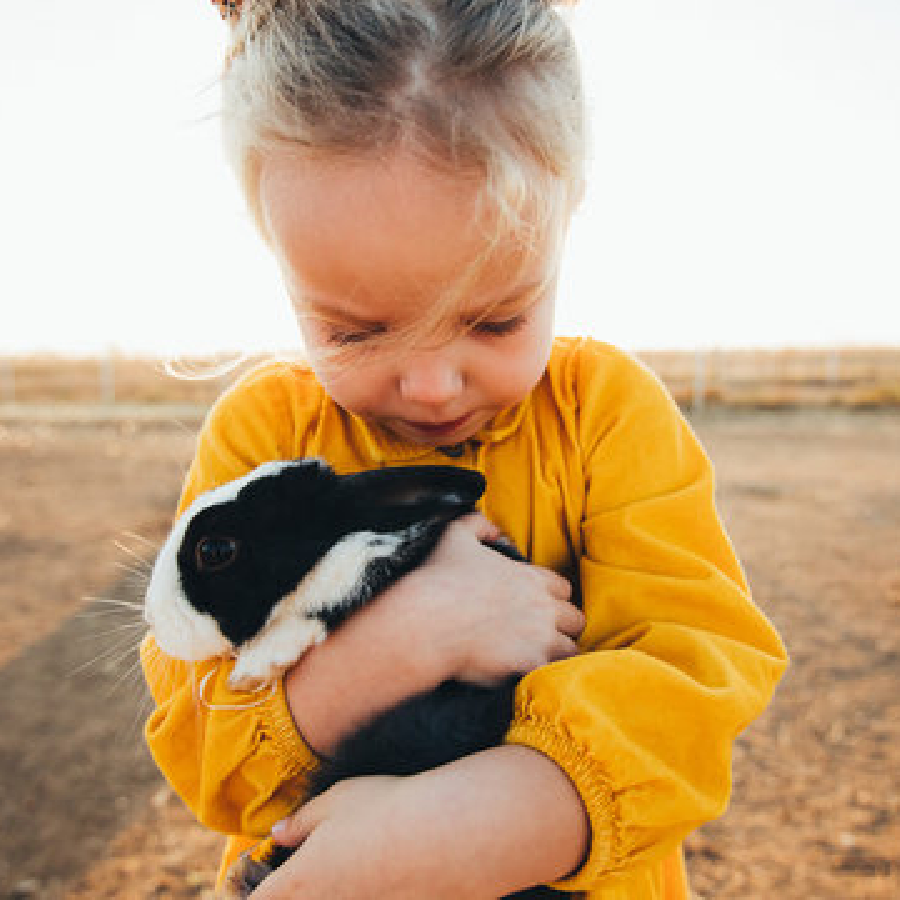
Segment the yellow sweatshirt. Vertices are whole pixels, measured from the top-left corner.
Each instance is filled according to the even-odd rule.
[[[574,582],[587,619],[578,656],[539,668],[521,679],[507,741],[530,746],[556,760],[575,784],[591,817],[590,855],[578,871],[554,886],[598,900],[677,900],[688,896],[680,843],[692,829],[724,812],[729,797],[731,748],[735,736],[764,709],[787,662],[776,632],[751,601],[742,571],[716,513],[712,465],[669,395],[648,369],[613,347],[584,339],[557,339],[544,378],[523,402],[502,412],[472,439],[452,452],[404,443],[336,406],[305,366],[272,362],[245,377],[215,404],[203,428],[178,508],[184,509],[196,495],[268,460],[317,455],[343,473],[393,464],[450,464],[476,468],[487,477],[481,508],[535,564],[555,569]],[[235,694],[226,685],[231,663],[215,659],[191,666],[164,659],[149,636],[142,647],[145,673],[157,705],[145,729],[154,760],[200,821],[231,836],[223,866],[303,800],[305,776],[318,762],[292,722],[281,684],[268,694]]]

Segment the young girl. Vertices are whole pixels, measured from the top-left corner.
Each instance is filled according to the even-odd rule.
[[[310,364],[271,363],[253,371],[218,401],[204,425],[179,504],[270,459],[317,455],[342,472],[399,464],[449,464],[479,469],[489,485],[479,514],[452,525],[433,557],[303,657],[270,693],[242,694],[228,690],[229,659],[188,666],[163,658],[149,636],[143,646],[144,667],[158,707],[146,726],[156,763],[203,823],[230,835],[224,865],[269,832],[301,848],[254,894],[263,900],[361,898],[485,900],[540,882],[593,898],[686,898],[680,843],[693,828],[722,813],[728,801],[731,741],[766,705],[786,663],[781,641],[754,604],[715,509],[712,466],[666,391],[645,368],[612,347],[588,340],[551,337],[559,258],[570,215],[582,192],[586,129],[575,50],[559,11],[544,0],[246,0],[219,4],[233,25],[233,44],[223,77],[224,140],[263,238],[276,257],[301,324]],[[504,745],[414,777],[353,779],[304,805],[304,784],[317,759],[369,716],[448,678],[489,683],[522,672],[513,722]],[[517,564],[482,546],[497,531],[507,534],[534,564]]]

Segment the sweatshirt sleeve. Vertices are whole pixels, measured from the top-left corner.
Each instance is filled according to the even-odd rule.
[[[765,708],[786,665],[786,652],[776,632],[755,605],[715,508],[712,465],[669,395],[650,372],[631,360],[606,370],[588,355],[580,372],[579,424],[585,486],[580,575],[586,627],[580,640],[581,655],[534,670],[520,681],[515,716],[506,740],[530,746],[550,756],[568,773],[586,805],[592,828],[591,849],[581,868],[554,886],[569,891],[585,891],[615,881],[618,874],[669,855],[691,830],[724,812],[729,798],[732,741]]]
[[[318,761],[295,728],[281,683],[256,693],[231,691],[226,682],[234,661],[216,658],[191,665],[165,656],[149,634],[140,646],[143,669],[156,706],[145,725],[145,736],[154,759],[170,784],[201,822],[216,830],[231,834],[262,835],[301,800],[307,775]],[[200,493],[246,473],[263,461],[294,457],[296,412],[281,379],[264,370],[256,370],[223,395],[210,412],[199,436],[195,457],[185,479],[178,510],[183,512]]]

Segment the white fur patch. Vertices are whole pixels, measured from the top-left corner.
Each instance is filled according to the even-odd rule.
[[[382,534],[365,531],[351,534],[335,544],[307,575],[297,588],[274,608],[259,634],[239,648],[234,669],[229,680],[233,687],[247,688],[276,678],[303,655],[306,650],[327,637],[327,628],[318,618],[309,618],[317,612],[340,607],[347,598],[359,592],[367,565],[376,559],[391,556],[410,533],[411,529],[401,534]]]
[[[302,613],[312,613],[339,607],[345,598],[359,591],[366,568],[370,562],[393,555],[401,544],[408,540],[411,533],[417,526],[400,533],[387,534],[365,531],[352,533],[334,545],[306,576],[292,596],[295,608]]]
[[[241,645],[237,654],[235,665],[229,677],[229,685],[236,689],[249,689],[275,680],[311,647],[324,640],[328,633],[325,625],[321,620],[296,616],[283,600],[272,612],[263,630],[257,636]]]

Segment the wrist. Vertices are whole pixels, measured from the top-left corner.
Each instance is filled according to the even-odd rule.
[[[383,610],[385,614],[385,638],[388,647],[403,647],[403,663],[412,670],[420,684],[420,691],[433,688],[449,679],[457,677],[463,666],[463,646],[450,618],[437,598],[452,596],[452,590],[435,583],[417,570],[407,575],[396,584],[386,598],[387,602],[379,609],[374,611],[376,615]]]
[[[409,663],[419,672],[423,685],[422,690],[434,687],[449,679],[463,680],[460,675],[465,671],[473,629],[460,623],[459,585],[442,577],[443,572],[425,568],[413,571],[399,581],[385,598],[390,615],[395,618],[393,637],[409,654]]]
[[[569,778],[554,761],[529,747],[502,745],[403,780],[397,796],[405,795],[410,818],[398,815],[396,821],[415,831],[423,845],[423,856],[440,855],[442,865],[430,875],[437,881],[444,872],[459,893],[446,896],[475,897],[504,896],[531,885],[558,880],[576,869],[585,856],[590,840],[590,824],[584,805]]]
[[[357,612],[326,638],[324,642],[311,648],[285,675],[285,694],[296,728],[314,752],[329,755],[343,738],[375,716],[415,694],[432,688],[442,680],[430,654],[421,650],[422,641],[410,638],[416,631],[398,631],[390,616],[377,609],[378,600]]]

